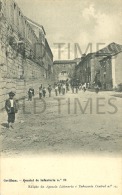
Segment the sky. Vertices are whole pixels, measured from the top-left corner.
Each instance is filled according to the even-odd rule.
[[[113,42],[117,43],[122,45],[122,1],[120,0],[15,0],[23,13],[23,14],[39,24],[43,25],[46,32],[46,37],[50,46],[54,56],[54,60],[73,59],[76,57],[81,57],[81,54],[85,53],[94,52],[104,47]],[[59,43],[64,43],[60,45],[60,54],[59,51]],[[91,47],[88,47],[90,42]]]

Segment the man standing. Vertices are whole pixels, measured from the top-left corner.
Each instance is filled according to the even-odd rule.
[[[79,82],[77,78],[75,85],[76,91],[77,94],[78,92],[79,86]]]
[[[58,85],[55,85],[55,94],[57,97],[58,93]]]
[[[32,101],[32,97],[34,96],[34,92],[32,88],[29,88],[28,93],[28,102],[29,100]]]
[[[86,90],[86,83],[84,83],[84,85],[82,86],[84,93]]]
[[[42,87],[42,83],[41,86],[39,88],[39,99],[41,99],[43,94]]]
[[[69,90],[69,84],[67,79],[66,84],[66,92],[70,91]]]
[[[71,80],[71,85],[72,93],[74,93],[74,82],[75,81]]]
[[[52,89],[51,85],[48,85],[48,87],[49,97],[51,97],[51,93]]]
[[[58,91],[60,96],[61,92],[61,87],[62,87],[60,82],[59,84],[58,82]]]
[[[8,116],[8,129],[9,127],[13,128],[13,125],[15,121],[15,113],[19,112],[18,111],[18,106],[17,99],[16,101],[13,97],[15,96],[15,93],[11,91],[9,94],[9,99],[6,100],[5,104],[5,108],[7,112]]]
[[[42,92],[43,92],[43,96],[45,99],[46,93],[46,88],[44,86]]]
[[[66,85],[64,83],[62,86],[62,95],[65,95],[66,91]]]

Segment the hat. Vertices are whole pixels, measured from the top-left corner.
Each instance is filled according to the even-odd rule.
[[[11,91],[10,93],[9,91],[9,96],[15,96],[15,93]]]

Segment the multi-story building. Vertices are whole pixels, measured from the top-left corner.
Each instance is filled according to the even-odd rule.
[[[43,65],[44,71],[43,73],[45,78],[51,78],[51,74],[53,73],[53,55],[47,40],[45,36],[46,36],[46,33],[43,26],[38,24],[37,23],[33,21],[28,18],[26,18],[29,23],[34,31],[35,33],[38,38],[38,43],[37,41],[34,45],[35,57],[37,63],[41,64],[42,67]]]
[[[54,79],[56,81],[60,80],[62,77],[64,81],[64,78],[69,79],[73,78],[75,73],[75,68],[78,63],[79,63],[80,59],[78,58],[79,59],[69,60],[58,60],[54,61],[53,65]]]
[[[1,34],[0,32],[1,37],[2,51],[5,50],[3,53],[9,58],[10,64],[13,64],[19,56],[21,58],[22,56],[22,59],[20,63],[17,67],[12,65],[14,67],[15,71],[14,70],[10,72],[8,67],[7,72],[8,70],[7,76],[10,75],[14,77],[15,78],[16,77],[23,78],[24,76],[24,68],[23,64],[25,64],[24,59],[29,59],[34,62],[43,67],[43,75],[47,78],[51,73],[53,66],[53,55],[50,48],[48,43],[45,37],[46,34],[44,29],[42,25],[37,24],[24,16],[22,12],[15,1],[13,0],[0,0],[0,20]]]
[[[14,0],[0,0],[0,82],[1,80],[0,89],[0,109],[4,107],[4,103],[8,93],[10,90],[14,90],[16,93],[16,97],[19,98],[25,97],[29,86],[32,86],[38,89],[40,83],[44,83],[45,86],[47,82],[47,78],[51,79],[52,74],[53,70],[53,55],[50,48],[47,40],[46,39],[46,34],[43,26],[36,24],[32,21],[25,17],[17,4]]]
[[[121,75],[121,64],[122,46],[120,45],[115,43],[111,43],[111,44],[95,53],[90,53],[82,57],[80,63],[76,66],[76,70],[75,68],[77,78],[79,79],[81,83],[90,83],[91,87],[94,86],[94,83],[100,82],[103,89],[111,89],[116,86],[116,88],[118,84],[122,82]]]
[[[86,55],[85,54],[81,57],[81,61],[80,62],[76,67],[76,75],[79,80],[82,84],[87,83],[88,83],[92,86],[94,82],[99,80],[100,78],[100,65],[99,61],[101,58],[102,57],[95,54],[97,53],[90,53]]]
[[[102,84],[103,88],[103,89],[107,89],[118,88],[119,84],[122,84],[122,75],[121,77],[122,69],[122,52],[118,52],[120,53],[116,53],[116,54],[111,56],[107,56],[107,57],[102,59],[100,62],[101,66],[100,71],[100,80]]]

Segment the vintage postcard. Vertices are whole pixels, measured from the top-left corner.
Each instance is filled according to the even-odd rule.
[[[0,0],[0,155],[0,195],[98,195],[122,195],[122,124],[121,120],[122,114],[122,9],[122,0],[60,0]]]

